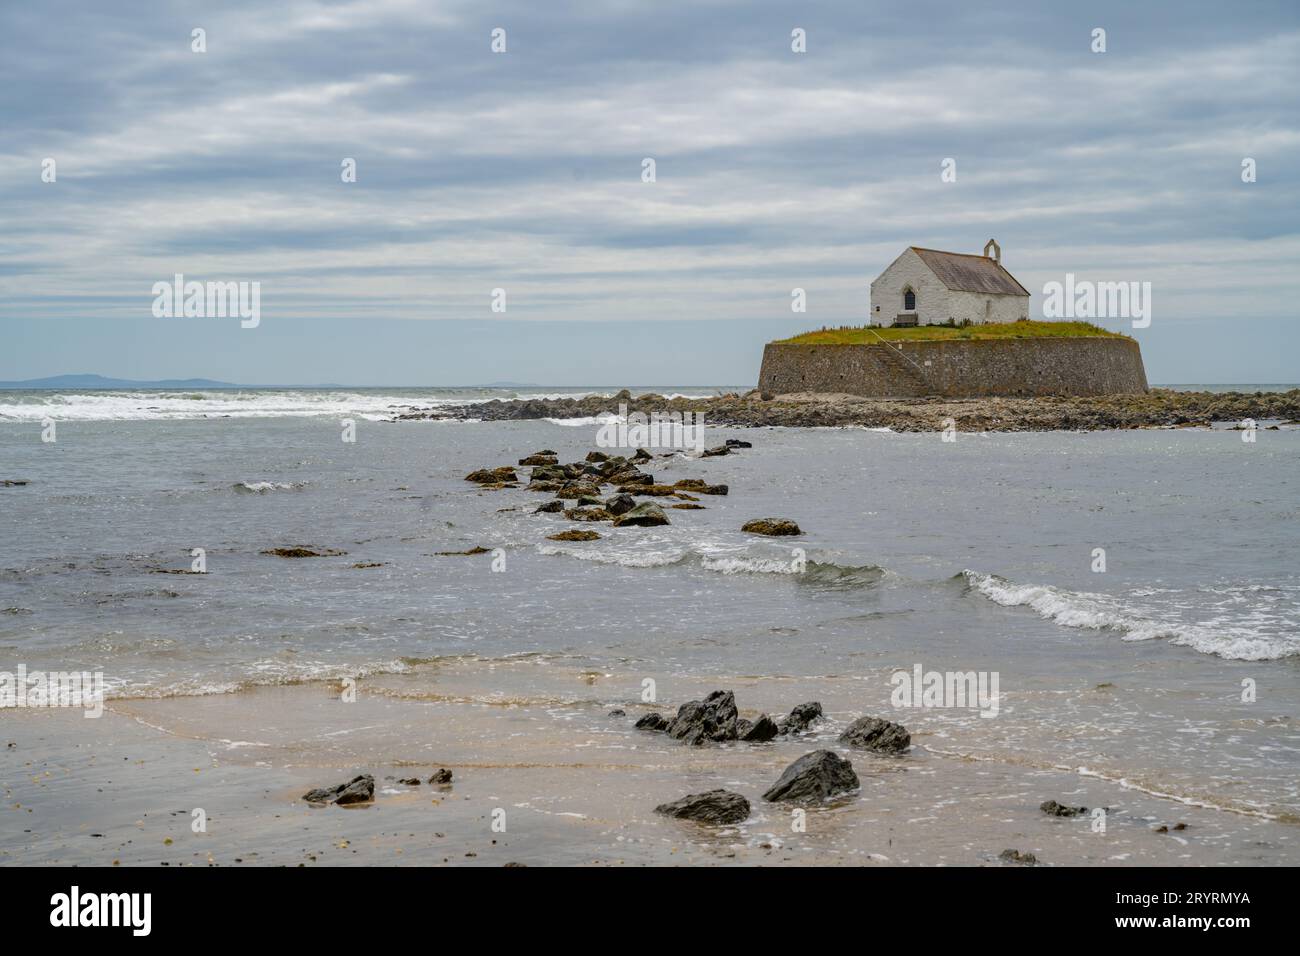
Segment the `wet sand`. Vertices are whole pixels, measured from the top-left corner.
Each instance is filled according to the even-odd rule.
[[[694,686],[679,679],[653,709],[665,712],[718,686],[734,690],[743,715],[782,714],[803,700],[823,700],[828,717],[808,735],[760,744],[686,745],[632,726],[651,706],[639,703],[640,676],[590,671],[528,656],[494,662],[470,658],[358,682],[356,702],[345,702],[335,684],[316,683],[256,688],[233,694],[110,701],[102,719],[86,719],[76,710],[6,712],[1,760],[4,801],[0,819],[0,863],[120,865],[730,865],[997,865],[1004,848],[1030,852],[1046,865],[1278,865],[1297,861],[1296,823],[1187,803],[1034,759],[981,753],[977,741],[923,719],[912,721],[913,749],[899,758],[845,749],[834,738],[862,712],[852,678],[713,677]],[[760,796],[792,760],[825,747],[852,759],[862,789],[808,809],[805,832],[796,832],[790,806],[766,803]],[[743,794],[753,806],[750,818],[738,826],[710,827],[658,816],[655,805],[719,786]],[[361,772],[376,777],[374,803],[351,807],[313,807],[300,798],[310,788],[341,783]],[[1044,800],[1109,809],[1104,833],[1095,832],[1090,817],[1059,819],[1039,811]],[[396,783],[444,767],[455,773],[451,787]],[[206,812],[207,832],[192,832],[195,807]]]

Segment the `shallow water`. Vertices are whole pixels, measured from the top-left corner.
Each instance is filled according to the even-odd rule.
[[[114,707],[147,707],[147,698],[219,693],[246,702],[248,687],[360,675],[362,686],[416,701],[447,696],[476,708],[513,700],[557,722],[531,731],[563,740],[574,707],[590,722],[615,705],[640,709],[646,679],[666,710],[715,686],[736,689],[741,709],[781,711],[805,699],[821,699],[835,728],[866,712],[906,723],[922,759],[1022,784],[1037,774],[1101,783],[1173,807],[1201,806],[1227,821],[1212,860],[1233,862],[1237,840],[1263,820],[1288,831],[1300,817],[1300,544],[1296,430],[1261,431],[1252,445],[1223,430],[1046,433],[931,435],[858,430],[711,430],[709,444],[740,436],[756,447],[726,457],[657,459],[645,467],[665,482],[694,476],[731,485],[728,497],[701,496],[702,511],[670,511],[672,526],[653,529],[596,527],[605,539],[577,544],[544,540],[571,522],[529,512],[550,496],[521,490],[480,491],[462,475],[549,447],[570,461],[594,447],[596,427],[540,422],[467,423],[358,421],[355,444],[341,442],[338,407],[322,416],[60,421],[55,444],[41,443],[39,420],[0,421],[0,478],[29,478],[28,486],[0,488],[0,667],[104,670]],[[997,716],[962,707],[894,708],[890,675],[919,665],[928,670],[997,673]],[[770,515],[793,517],[806,533],[797,539],[758,539],[737,530],[746,519]],[[458,744],[458,757],[491,763],[507,745],[477,731]],[[348,552],[338,557],[287,560],[260,552],[299,544]],[[206,549],[207,575],[162,574],[191,567],[191,548]],[[295,737],[262,742],[283,747],[278,766],[308,744]],[[400,735],[371,748],[403,760]],[[495,550],[479,556],[436,556],[475,545]],[[1106,572],[1093,572],[1094,548],[1105,549]],[[183,719],[186,701],[174,701],[168,719]],[[1254,683],[1256,699],[1243,702],[1243,681]],[[1300,863],[1286,842],[1280,858]]]

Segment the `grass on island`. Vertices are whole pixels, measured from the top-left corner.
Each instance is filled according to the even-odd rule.
[[[777,341],[772,344],[827,345],[848,345],[879,344],[882,339],[888,342],[951,340],[982,340],[1050,337],[1128,337],[1084,321],[1017,321],[1017,322],[959,326],[936,325],[915,327],[854,327],[824,328]]]

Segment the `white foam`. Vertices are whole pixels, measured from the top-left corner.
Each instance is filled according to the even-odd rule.
[[[972,589],[998,604],[1007,607],[1027,606],[1058,625],[1075,628],[1114,631],[1127,641],[1162,639],[1206,653],[1237,660],[1274,660],[1300,653],[1300,643],[1294,635],[1300,627],[1300,620],[1288,620],[1285,615],[1276,613],[1264,620],[1255,615],[1231,617],[1219,616],[1205,622],[1191,623],[1180,620],[1171,612],[1133,605],[1113,596],[1089,592],[1075,592],[1046,585],[1020,585],[997,576],[967,569],[962,572]]]

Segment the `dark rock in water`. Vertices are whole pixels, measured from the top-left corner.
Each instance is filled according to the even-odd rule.
[[[702,505],[691,503],[678,503],[670,506],[670,508],[680,510],[706,510]]]
[[[743,822],[750,814],[750,805],[747,799],[739,794],[722,789],[717,789],[703,793],[692,794],[675,801],[657,806],[655,812],[681,819],[687,819],[706,824],[729,824]]]
[[[779,779],[762,797],[768,801],[797,801],[822,800],[835,794],[852,790],[860,785],[851,763],[832,751],[820,750],[806,754],[787,767]]]
[[[606,454],[599,451],[592,451],[587,454],[585,459],[587,462],[598,463],[607,461],[610,457]]]
[[[646,473],[638,473],[615,482],[621,486],[654,485],[654,480],[653,475]]]
[[[700,494],[717,495],[726,496],[729,492],[729,486],[725,484],[710,484],[692,489]]]
[[[1048,815],[1060,817],[1074,817],[1088,813],[1088,808],[1083,806],[1075,807],[1062,805],[1054,800],[1049,800],[1040,805],[1040,810]]]
[[[421,783],[420,779],[416,777],[411,777],[409,778],[403,778],[396,781],[400,784],[410,786],[419,786]]]
[[[853,746],[884,753],[903,753],[910,745],[910,733],[902,725],[879,718],[864,716],[854,721],[840,736],[839,741]]]
[[[804,732],[814,720],[822,717],[823,711],[819,702],[806,702],[795,707],[787,717],[782,719],[778,725],[779,733],[783,735]]]
[[[549,449],[544,449],[535,453],[536,455],[543,456],[556,456],[557,452],[553,450]]]
[[[633,461],[645,461],[650,460],[654,457],[648,450],[638,447],[631,459]]]
[[[0,481],[0,486],[11,487],[25,486],[29,484],[29,480],[23,479],[5,479]]]
[[[584,496],[577,499],[574,506],[580,508],[589,507],[604,507],[604,501],[597,497]]]
[[[346,555],[345,551],[333,549],[322,549],[303,547],[299,546],[267,549],[262,552],[264,554],[278,556],[284,558],[298,558],[340,556]]]
[[[1033,865],[1038,862],[1034,854],[1013,849],[1005,849],[999,855],[999,859],[1008,862],[1029,865]]]
[[[725,443],[727,447],[746,449],[753,447],[751,442],[735,439],[727,439]]]
[[[652,712],[643,716],[637,720],[634,726],[638,729],[657,731],[665,731],[669,725],[670,721],[658,712]]]
[[[495,469],[479,469],[465,476],[465,480],[480,483],[514,482],[518,480],[514,468],[510,466],[503,466]]]
[[[558,491],[556,497],[562,499],[576,499],[584,497],[598,497],[600,493],[600,489],[597,485],[589,483],[573,483],[565,486]]]
[[[429,784],[446,786],[452,784],[453,775],[451,770],[443,768],[432,774],[428,781]]]
[[[547,502],[535,509],[534,514],[543,513],[559,513],[565,510],[563,500],[557,499]]]
[[[617,516],[629,512],[637,506],[635,500],[631,495],[619,493],[609,498],[604,504],[605,510],[611,514]]]
[[[530,483],[534,483],[545,480],[563,481],[568,479],[570,476],[564,467],[558,465],[543,465],[534,467],[530,475]]]
[[[620,708],[616,708],[609,711],[608,716],[613,717],[622,717],[626,716],[626,711]]]
[[[679,480],[673,484],[672,488],[690,490],[696,490],[704,488],[708,486],[708,482],[699,478],[688,478]]]
[[[562,541],[588,541],[601,539],[601,535],[597,532],[585,529],[570,529],[568,530],[547,536],[547,540]]]
[[[521,459],[517,462],[519,466],[535,466],[558,465],[558,460],[555,456],[538,453]]]
[[[742,731],[738,730],[738,739],[749,742],[762,742],[774,739],[780,733],[777,723],[765,714],[759,717],[757,721],[751,723]]]
[[[744,735],[753,727],[754,722],[744,718],[738,717],[736,722],[737,734],[738,739],[743,739]]]
[[[461,551],[443,551],[435,552],[435,556],[472,556],[487,553],[489,553],[491,549],[481,546],[475,546],[469,549]]]
[[[653,526],[666,525],[670,523],[662,508],[652,502],[645,502],[625,513],[614,518],[615,527],[630,526]]]
[[[564,516],[570,520],[591,522],[611,520],[614,516],[601,507],[572,508],[563,512]]]
[[[779,518],[765,518],[752,520],[744,524],[741,529],[744,532],[769,536],[789,536],[802,534],[801,530],[795,522],[789,519]]]
[[[370,775],[359,775],[348,782],[329,788],[312,789],[301,798],[308,802],[323,804],[332,803],[343,805],[372,801],[374,792],[374,778]]]
[[[557,492],[564,488],[566,480],[555,480],[545,479],[543,480],[535,480],[529,483],[525,488],[529,491],[538,492]]]
[[[730,447],[726,444],[703,451],[702,457],[713,457],[726,455],[730,453]]]
[[[613,400],[631,401],[633,397],[628,389],[625,388],[616,393]]]
[[[667,727],[667,733],[674,738],[693,745],[701,744],[706,740],[720,741],[737,739],[737,712],[733,693],[729,691],[714,691],[702,701],[690,701],[680,706],[676,716]]]

